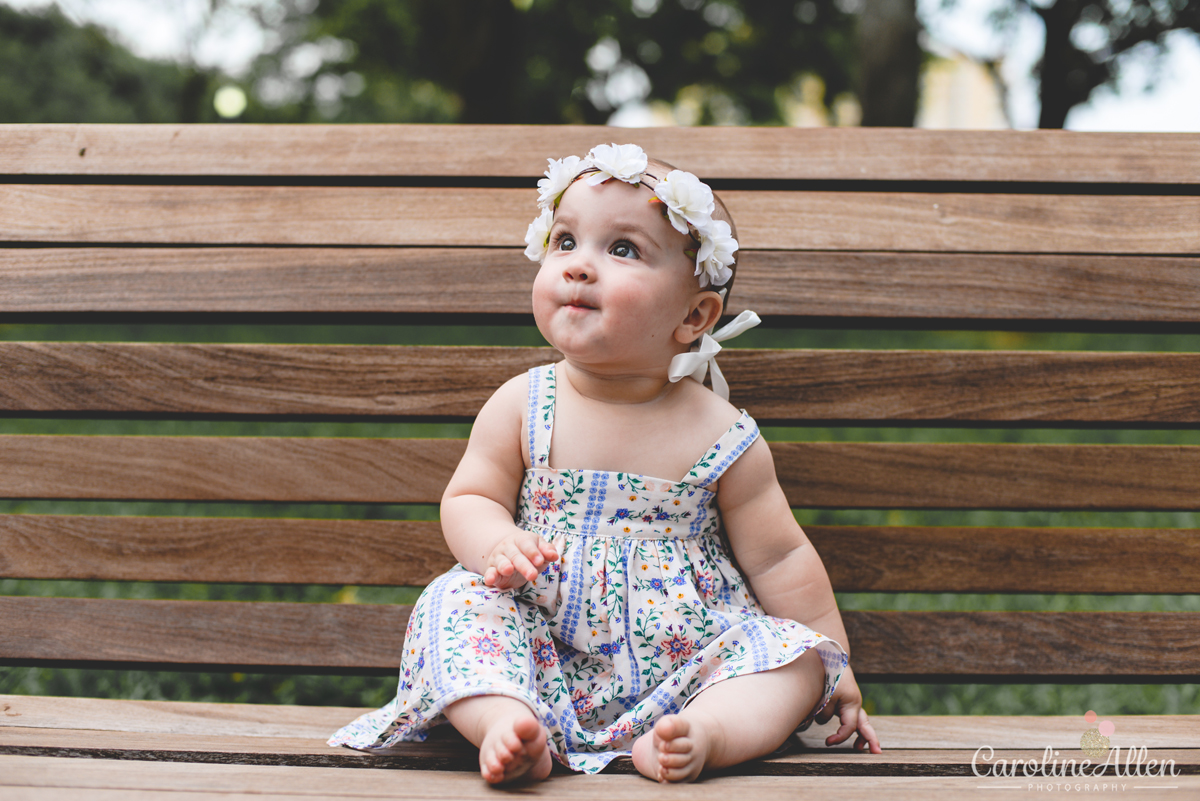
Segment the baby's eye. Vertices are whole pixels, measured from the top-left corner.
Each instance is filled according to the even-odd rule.
[[[558,250],[567,251],[575,250],[576,243],[572,235],[568,234],[560,234],[557,239],[556,246]]]
[[[639,255],[636,247],[630,243],[626,242],[619,242],[613,246],[610,252],[615,256],[619,258],[625,258],[636,259]]]

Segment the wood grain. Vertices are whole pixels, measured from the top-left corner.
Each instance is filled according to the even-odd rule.
[[[491,801],[500,792],[484,783],[476,773],[460,770],[411,770],[401,773],[384,769],[346,770],[316,767],[291,769],[264,765],[210,765],[173,762],[130,762],[118,759],[78,759],[32,756],[0,756],[0,781],[10,801],[74,801],[84,796],[90,801],[161,801],[176,798],[192,801],[310,801],[315,797],[334,799],[462,799],[466,801]],[[829,771],[806,774],[768,772],[763,762],[720,773],[688,785],[687,797],[696,801],[726,801],[731,798],[752,798],[764,801],[794,801],[798,797],[834,797],[848,801],[954,801],[980,793],[980,787],[1013,787],[1004,797],[1033,798],[1032,779],[979,778],[971,774],[969,760],[956,766],[953,775],[843,775]],[[616,797],[630,801],[664,801],[680,798],[679,787],[651,782],[632,772],[630,763],[619,761],[602,775],[581,775],[555,771],[544,781],[519,787],[520,797],[586,801]],[[1164,795],[1188,797],[1200,790],[1200,776],[1188,775],[1186,767],[1175,777],[1144,779],[1097,777],[1085,783],[1090,788],[1126,786],[1121,798],[1159,798]],[[1135,789],[1134,781],[1144,782],[1149,789]]]
[[[1036,509],[1083,510],[1192,510],[1200,506],[1200,446],[1027,445],[868,443],[780,443],[771,445],[777,472],[790,504],[799,507],[850,508],[912,508],[1029,510]]]
[[[410,607],[345,604],[110,600],[0,596],[0,662],[51,663],[82,661],[94,664],[205,665],[205,669],[290,667],[314,670],[388,670],[397,668]],[[1200,613],[1070,612],[859,612],[843,613],[858,679],[880,681],[904,677],[1070,677],[1079,679],[1118,676],[1143,679],[1171,677],[1189,681],[1200,675]],[[1147,648],[1146,642],[1169,643],[1170,647]]]
[[[305,187],[0,184],[0,240],[19,242],[121,243],[215,245],[312,245],[513,246],[519,243],[536,209],[530,189],[383,187]],[[1071,195],[746,191],[734,190],[722,195],[738,225],[740,244],[750,249],[1142,254],[1193,254],[1200,250],[1200,197]]]
[[[437,503],[464,450],[463,440],[290,438],[48,436],[0,435],[0,498],[48,498],[396,503]],[[888,508],[1118,510],[1196,510],[1200,504],[1200,446],[1042,445],[866,443],[773,443],[771,447],[782,487],[793,506],[823,508]]]
[[[742,256],[730,302],[731,313],[752,308],[765,318],[779,316],[929,320],[996,320],[1192,322],[1200,316],[1200,259],[1097,255],[1056,255],[847,252],[843,253],[752,251]]]
[[[177,666],[208,664],[260,669],[292,667],[322,670],[382,670],[397,667],[411,606],[200,601],[154,601],[0,596],[0,663],[76,661]]]
[[[221,312],[492,315],[531,314],[530,293],[537,268],[515,248],[195,248],[49,247],[0,250],[0,312]],[[878,318],[888,320],[1102,321],[1183,323],[1200,321],[1200,258],[1138,256],[747,251],[741,255],[730,312],[751,308],[764,318]]]
[[[599,142],[636,141],[654,155],[706,179],[810,179],[934,181],[1200,183],[1200,142],[1186,133],[1089,133],[1054,131],[947,131],[888,129],[705,128],[627,129],[579,126],[371,125],[162,125],[0,124],[0,174],[22,175],[371,176],[446,176],[541,177],[548,156],[582,155]]]
[[[1200,613],[1068,612],[872,612],[844,612],[855,675],[860,681],[911,680],[921,677],[975,676],[994,678],[1090,679],[1109,682],[1114,677],[1143,680],[1177,675],[1179,681],[1195,681],[1200,674]]]
[[[6,497],[277,501],[391,503],[437,503],[466,446],[464,440],[173,437],[11,436],[0,439],[0,495]]]
[[[127,731],[107,722],[101,731],[81,721],[72,728],[28,728],[0,724],[0,755],[31,755],[86,758],[322,767],[370,767],[396,769],[473,770],[478,750],[447,726],[423,742],[407,742],[374,754],[346,748],[331,748],[325,743],[330,733],[369,709],[351,710],[312,736],[221,736],[201,727],[196,733]],[[975,752],[969,743],[986,743],[996,750],[991,759],[1040,759],[1045,747],[1078,750],[1080,735],[1079,716],[869,716],[886,750],[879,755],[853,751],[848,742],[830,748],[823,743],[841,724],[817,724],[792,739],[792,750],[743,767],[739,774],[769,773],[773,775],[961,775],[955,768],[968,767]],[[1151,749],[1155,759],[1174,759],[1178,768],[1200,765],[1200,748],[1194,746],[1199,720],[1195,715],[1140,715],[1136,716],[1106,716],[1122,735],[1112,744],[1125,750],[1127,742]],[[134,726],[142,725],[126,709],[110,708],[117,719]]]
[[[437,521],[390,521],[34,515],[0,515],[0,575],[7,578],[148,581],[381,585],[424,585],[455,565]]]
[[[472,419],[489,396],[506,380],[561,357],[551,348],[110,344],[105,343],[0,343],[0,369],[10,383],[0,389],[0,410],[115,411],[217,414],[399,416]]]
[[[115,412],[247,415],[340,415],[471,419],[501,383],[535,365],[557,360],[560,355],[548,348],[67,343],[0,343],[0,368],[6,380],[0,387],[0,410],[15,412]],[[1184,424],[1200,422],[1200,354],[1160,353],[784,350],[733,349],[722,355],[721,363],[735,394],[732,400],[763,423],[824,421],[855,424],[893,421],[943,423],[996,421],[1077,424],[1118,422]]]
[[[6,290],[0,294],[0,312],[68,311],[141,312],[330,312],[361,313],[532,314],[531,287],[538,268],[517,249],[473,248],[77,248],[0,249],[0,277]]]
[[[261,750],[265,743],[280,743],[294,749],[298,743],[311,743],[310,752],[327,751],[324,742],[330,731],[370,710],[366,708],[82,698],[0,694],[0,744],[37,743],[39,738],[86,736],[143,734],[156,740],[141,741],[165,750],[187,748],[189,744],[210,743],[214,749],[235,744],[243,750]],[[1080,716],[1000,715],[880,715],[869,718],[890,747],[878,756],[851,751],[848,743],[827,749],[822,740],[837,729],[839,722],[816,723],[798,737],[806,745],[819,747],[820,751],[790,754],[776,759],[796,760],[844,758],[874,762],[938,760],[937,752],[976,747],[985,743],[997,749],[1079,748]],[[1194,715],[1105,715],[1117,727],[1113,745],[1194,751],[1191,760],[1200,759],[1200,730]],[[429,741],[453,739],[451,730],[438,730]],[[405,747],[419,747],[421,743],[408,743]]]
[[[735,392],[732,401],[761,421],[827,421],[852,424],[890,421],[957,423],[994,421],[1069,424],[1147,421],[1181,423],[1200,422],[1200,355],[1079,352],[927,351],[857,350],[731,350],[722,357],[722,368]]]
[[[381,585],[425,585],[455,564],[436,521],[380,521],[36,515],[0,515],[0,576],[7,578],[96,580]],[[1189,529],[1158,529],[808,526],[805,531],[821,555],[836,592],[1193,593],[1200,592],[1200,532]]]
[[[381,753],[366,753],[347,748],[331,748],[324,743],[329,733],[352,717],[348,717],[326,729],[320,738],[217,737],[210,734],[149,734],[137,732],[0,727],[0,755],[181,762],[218,764],[474,771],[479,751],[464,739],[441,732],[422,743],[402,743]],[[1040,760],[1046,745],[1079,751],[1079,717],[1034,718],[1046,728],[1027,737],[1024,749],[1006,748],[987,736],[992,726],[970,726],[979,715],[963,718],[943,716],[943,741],[958,737],[955,745],[944,748],[914,748],[901,746],[896,731],[903,728],[903,718],[871,715],[870,720],[886,750],[878,755],[854,751],[845,744],[827,748],[823,741],[838,727],[816,726],[794,739],[806,743],[804,748],[739,766],[736,775],[841,776],[888,775],[923,776],[968,775],[975,750],[964,746],[971,742],[988,743],[995,751],[991,760]],[[1184,735],[1165,747],[1126,734],[1124,739],[1152,750],[1153,759],[1174,759],[1179,772],[1194,771],[1200,762],[1200,748],[1177,747]],[[1107,716],[1124,734],[1123,721],[1144,732],[1152,727],[1130,716]],[[1181,721],[1200,722],[1195,716],[1181,716],[1168,729],[1179,733]],[[633,769],[629,761],[608,770],[606,776]],[[1053,725],[1068,730],[1055,737],[1045,730]],[[1013,726],[1022,727],[1023,720],[1014,715]],[[1163,741],[1161,722],[1155,740]],[[1005,739],[1015,739],[1012,732]]]
[[[209,736],[241,740],[298,738],[323,742],[332,730],[370,710],[352,707],[205,702],[159,701],[135,699],[110,699],[52,696],[0,695],[0,737],[13,727],[47,731],[77,729],[98,731],[172,734],[182,738]]]
[[[804,530],[822,558],[834,589],[841,592],[1006,593],[1105,593],[1200,593],[1200,531],[1189,529],[1044,528],[860,526],[805,526]]]

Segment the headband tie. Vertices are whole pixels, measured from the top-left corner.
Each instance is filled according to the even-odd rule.
[[[714,358],[722,349],[718,343],[736,337],[747,330],[760,324],[761,320],[755,312],[747,310],[739,314],[735,319],[719,330],[711,333],[704,333],[691,351],[675,355],[669,366],[669,380],[674,383],[688,376],[702,383],[711,362],[713,392],[725,400],[729,400],[729,387]],[[724,301],[724,289],[721,294]]]

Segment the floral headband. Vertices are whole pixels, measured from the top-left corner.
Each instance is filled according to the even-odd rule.
[[[715,206],[711,188],[689,172],[674,169],[661,179],[646,172],[648,158],[637,144],[613,145],[599,144],[582,159],[576,156],[548,160],[549,165],[544,178],[538,181],[540,215],[530,224],[525,237],[525,256],[538,263],[546,254],[555,211],[566,189],[576,180],[589,173],[586,183],[594,186],[614,178],[636,186],[648,177],[656,180],[652,201],[665,204],[668,222],[677,230],[701,243],[695,254],[696,272],[701,287],[722,286],[730,280],[738,244],[727,221],[711,219]]]

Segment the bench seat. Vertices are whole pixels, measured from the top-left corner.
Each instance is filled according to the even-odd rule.
[[[392,793],[395,798],[484,797],[490,792],[475,776],[476,751],[452,730],[442,727],[425,743],[404,744],[378,756],[325,745],[328,733],[364,709],[0,696],[0,788],[49,787],[167,791],[154,780],[168,781],[171,793],[214,791],[284,795],[290,786],[334,798]],[[991,746],[991,759],[1041,760],[1044,748],[1077,749],[1085,724],[1076,716],[878,716],[871,718],[887,747],[882,755],[856,753],[846,745],[827,749],[821,741],[837,728],[833,721],[797,736],[782,754],[738,767],[703,782],[693,798],[719,798],[721,792],[751,793],[760,788],[767,799],[808,790],[840,788],[852,797],[900,798],[949,797],[983,784],[1001,784],[996,777],[976,778],[971,769],[976,747]],[[1179,776],[1137,779],[1140,785],[1200,790],[1200,729],[1193,716],[1114,716],[1113,746],[1145,746],[1156,759],[1174,759]],[[521,795],[580,798],[618,793],[635,798],[673,798],[672,792],[636,776],[629,760],[619,760],[597,778],[557,771],[544,786],[522,789]],[[982,772],[989,768],[986,752],[975,762]]]

